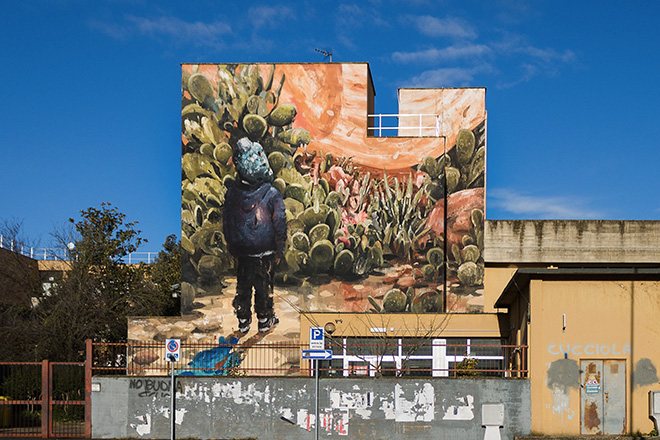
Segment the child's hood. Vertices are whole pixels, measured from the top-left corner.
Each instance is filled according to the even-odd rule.
[[[234,163],[237,172],[240,178],[252,185],[259,185],[263,183],[272,182],[273,178],[273,174],[262,146],[257,142],[253,142],[246,138],[240,138],[237,143],[234,154]]]

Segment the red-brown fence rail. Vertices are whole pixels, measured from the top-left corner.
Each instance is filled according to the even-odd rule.
[[[457,344],[447,344],[445,340],[392,339],[388,340],[334,338],[326,343],[326,349],[332,352],[331,359],[319,361],[320,374],[324,376],[343,377],[354,376],[393,377],[412,376],[452,377],[476,376],[483,377],[527,377],[526,358],[526,346],[477,343],[479,340],[463,340]],[[311,362],[301,359],[301,352],[310,347],[296,343],[257,343],[242,344],[229,342],[218,344],[188,343],[182,342],[179,362],[175,363],[175,375],[184,376],[308,376],[313,374]],[[170,374],[171,364],[165,360],[165,343],[93,343],[92,356],[92,371],[94,375],[107,375],[166,376]]]
[[[59,363],[45,361],[20,363],[16,362],[0,363],[0,437],[82,438],[91,436],[91,408],[87,383],[91,382],[91,369],[87,368],[85,363]]]

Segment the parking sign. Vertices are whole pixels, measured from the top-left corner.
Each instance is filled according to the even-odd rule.
[[[180,353],[180,339],[166,339],[166,361],[173,362],[178,362]]]
[[[309,350],[324,350],[325,348],[324,330],[323,327],[310,327]]]

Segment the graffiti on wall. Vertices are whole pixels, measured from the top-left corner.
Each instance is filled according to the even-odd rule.
[[[267,182],[281,194],[286,216],[286,243],[274,271],[276,308],[279,298],[303,311],[391,313],[479,312],[483,310],[484,234],[485,109],[481,99],[471,99],[470,90],[453,89],[437,122],[445,131],[440,136],[379,138],[367,135],[368,67],[364,64],[209,64],[183,66],[182,83],[182,310],[184,315],[211,316],[213,306],[233,314],[229,300],[235,294],[235,261],[229,251],[222,220],[227,192],[241,177],[237,172],[237,145],[248,142],[258,144],[267,160]]]
[[[389,387],[374,387],[364,384],[354,384],[348,389],[326,388],[319,402],[319,430],[342,436],[351,435],[351,427],[357,428],[365,421],[391,422],[418,426],[438,422],[446,429],[455,426],[465,427],[467,422],[481,421],[479,405],[483,404],[483,398],[477,393],[443,390],[438,389],[430,382],[412,382],[402,384],[396,383]],[[241,414],[259,414],[258,420],[287,423],[307,431],[313,431],[316,427],[315,400],[308,398],[314,395],[313,386],[303,385],[294,389],[266,383],[247,383],[237,380],[226,382],[200,382],[188,381],[182,386],[177,386],[177,404],[176,423],[181,425],[187,413],[194,417],[187,422],[195,425],[195,414],[206,414],[205,405],[214,409],[218,421],[238,428],[241,424]],[[140,412],[135,415],[137,422],[130,425],[140,436],[152,431],[153,422],[169,418],[168,396],[157,395],[145,400],[143,394],[146,384],[139,379],[133,379],[129,388],[129,398],[141,403]],[[154,386],[166,389],[166,379]]]

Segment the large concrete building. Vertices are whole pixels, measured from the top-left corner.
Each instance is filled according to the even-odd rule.
[[[224,193],[237,177],[231,157],[239,138],[262,144],[274,175],[274,185],[283,195],[288,223],[287,247],[275,279],[275,309],[281,323],[256,344],[288,342],[309,344],[310,327],[325,327],[334,344],[332,360],[323,363],[327,375],[340,377],[381,376],[442,378],[475,369],[484,374],[529,381],[530,421],[517,427],[521,434],[593,435],[649,432],[654,426],[649,416],[648,392],[660,389],[656,368],[660,354],[654,343],[660,327],[656,318],[660,312],[660,223],[639,221],[485,221],[487,115],[484,88],[399,90],[399,112],[390,124],[373,112],[375,89],[366,63],[330,64],[222,64],[182,65],[182,180],[183,316],[175,320],[137,318],[130,323],[129,339],[141,341],[177,337],[189,342],[212,342],[220,335],[236,335],[237,325],[232,303],[236,280],[222,231]],[[387,345],[387,354],[370,351],[370,344]],[[282,359],[278,368],[300,363],[300,359]],[[246,350],[243,366],[251,365],[250,350]],[[417,355],[411,357],[410,344],[416,345]],[[254,341],[254,329],[244,337]]]

